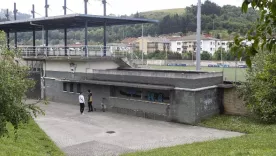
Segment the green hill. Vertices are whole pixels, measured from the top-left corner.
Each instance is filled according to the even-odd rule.
[[[140,15],[146,17],[144,18],[155,19],[161,19],[166,16],[168,15],[172,15],[177,14],[181,15],[185,13],[185,8],[174,8],[176,9],[171,9],[157,10],[145,12],[141,12]]]

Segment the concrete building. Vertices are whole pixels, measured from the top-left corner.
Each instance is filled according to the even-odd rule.
[[[160,37],[139,37],[136,41],[135,46],[135,50],[138,51],[143,51],[145,54],[154,52],[158,50],[161,51],[169,51],[170,49],[170,41],[168,39]]]
[[[185,52],[192,52],[196,51],[196,35],[190,35],[188,36],[172,38],[171,41],[171,51],[176,52],[182,53]],[[214,38],[209,37],[204,35],[202,35],[201,38],[201,52],[206,51],[212,54],[221,47],[225,50],[228,51],[229,49],[229,45],[228,41],[224,41]]]
[[[134,69],[128,59],[123,56],[114,55],[109,47],[105,47],[101,49],[87,46],[87,35],[85,38],[85,44],[76,51],[72,52],[65,46],[58,49],[52,49],[48,46],[44,47],[37,47],[34,45],[29,48],[22,48],[22,58],[29,64],[41,64],[39,71],[36,66],[36,72],[40,74],[41,90],[35,93],[41,93],[41,98],[46,98],[51,101],[64,103],[78,105],[78,96],[81,91],[87,97],[87,90],[90,89],[93,94],[93,105],[98,110],[105,109],[109,111],[142,117],[151,119],[171,121],[183,123],[194,124],[206,118],[219,113],[221,105],[220,94],[218,87],[219,84],[223,83],[223,76],[222,72],[207,72],[183,71]],[[49,30],[69,28],[81,28],[85,25],[85,34],[87,34],[87,27],[92,26],[117,25],[147,23],[155,23],[156,21],[152,20],[125,18],[120,18],[104,16],[82,15],[66,15],[54,17],[13,21],[0,23],[0,30],[6,31],[7,37],[7,44],[9,48],[12,48],[9,42],[10,33],[25,31],[39,31],[42,27],[35,27],[29,23],[42,25]],[[167,50],[168,41],[164,40],[152,40],[145,38],[147,42],[146,52],[154,52],[150,49]],[[149,45],[155,46],[153,49]],[[65,44],[67,38],[65,35]]]

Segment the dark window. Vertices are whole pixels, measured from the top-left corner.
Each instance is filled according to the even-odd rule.
[[[163,91],[151,90],[149,91],[145,91],[146,93],[144,97],[143,98],[143,99],[154,102],[169,103],[170,101],[170,96],[168,91]]]
[[[72,87],[74,87],[73,83],[70,83],[70,92],[73,93],[74,92],[74,88]]]
[[[111,96],[116,97],[130,99],[140,100],[156,102],[165,103],[170,103],[170,92],[168,91],[157,90],[141,89],[136,88],[120,87],[115,87],[112,89]]]
[[[63,91],[67,91],[67,83],[63,83]]]
[[[80,93],[81,91],[81,84],[77,84],[77,93]]]

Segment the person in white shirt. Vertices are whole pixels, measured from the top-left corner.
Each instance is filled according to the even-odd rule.
[[[82,91],[79,96],[80,110],[80,111],[83,116],[84,108],[85,100],[83,94],[82,96]]]

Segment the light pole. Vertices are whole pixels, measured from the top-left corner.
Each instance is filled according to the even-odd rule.
[[[199,71],[200,69],[200,60],[201,60],[200,56],[201,44],[200,46],[201,40],[201,0],[198,0],[197,16],[197,46],[196,61],[196,70]]]

